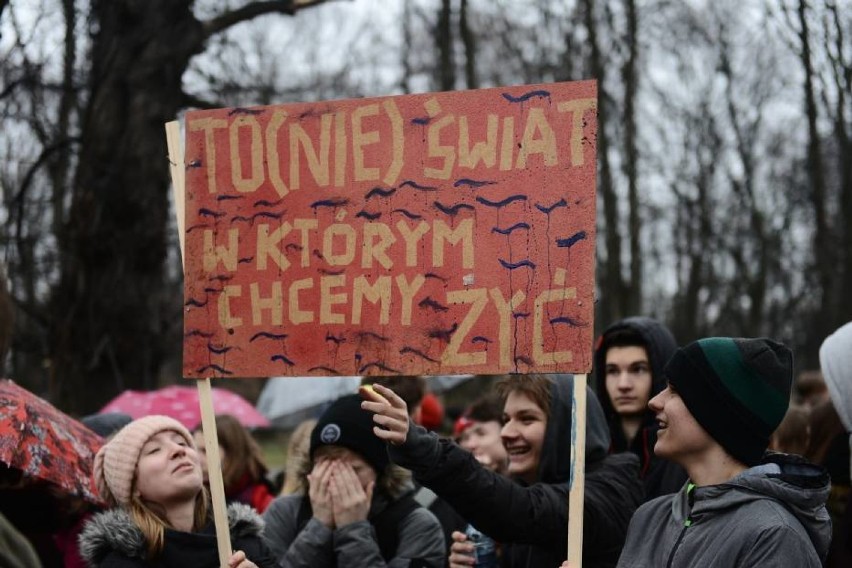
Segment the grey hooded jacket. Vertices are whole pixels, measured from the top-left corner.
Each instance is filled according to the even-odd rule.
[[[280,568],[346,568],[350,567],[369,568],[407,568],[414,565],[444,566],[446,548],[443,532],[438,521],[428,509],[419,507],[407,514],[399,523],[397,545],[394,557],[387,562],[383,559],[373,525],[367,521],[360,521],[332,530],[313,517],[299,530],[298,521],[299,511],[304,497],[297,494],[276,498],[264,513],[266,524],[263,534]],[[386,496],[375,493],[368,519],[381,513],[389,502]]]
[[[405,443],[399,446],[389,446],[389,454],[394,462],[412,471],[416,480],[436,493],[473,525],[502,544],[504,552],[503,565],[513,568],[543,568],[559,566],[567,554],[568,496],[570,488],[571,418],[573,407],[573,375],[553,375],[550,415],[546,427],[537,482],[528,486],[485,468],[468,452],[449,440],[442,439],[418,426],[412,426]],[[584,521],[584,568],[615,567],[623,543],[630,518],[642,500],[638,458],[629,452],[607,456],[610,443],[608,427],[596,395],[589,389],[587,395],[586,463]]]
[[[193,533],[165,529],[163,553],[153,560],[147,557],[145,536],[124,508],[116,508],[98,514],[88,521],[79,537],[81,555],[89,566],[104,568],[169,567],[180,568],[196,567],[203,568],[216,568],[220,567],[215,529],[212,521],[201,532]],[[260,568],[272,568],[275,564],[260,535],[264,522],[254,509],[244,504],[232,504],[227,508],[232,549],[244,551],[247,557]]]
[[[831,536],[831,523],[825,505],[829,489],[829,476],[822,468],[806,462],[798,456],[769,453],[764,459],[764,463],[749,469],[722,484],[702,487],[687,486],[674,495],[662,496],[641,506],[631,521],[627,541],[617,566],[625,568],[666,568],[670,567],[709,568],[793,567],[797,568],[820,567],[826,556]]]

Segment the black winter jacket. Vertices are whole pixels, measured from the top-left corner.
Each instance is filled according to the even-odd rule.
[[[138,568],[143,567],[172,568],[220,568],[215,528],[212,520],[201,532],[193,533],[165,529],[164,546],[161,556],[153,559],[147,559],[145,537],[126,510],[117,508],[95,515],[86,525],[79,538],[81,555],[90,566],[102,568]],[[247,557],[260,568],[273,568],[275,563],[260,535],[263,528],[263,521],[253,508],[243,504],[231,504],[228,508],[228,516],[232,549],[244,551]]]
[[[567,555],[568,495],[569,491],[573,376],[554,375],[550,416],[547,423],[537,483],[527,486],[485,468],[469,453],[448,440],[442,440],[420,427],[412,426],[405,444],[389,447],[390,457],[398,464],[413,471],[416,480],[446,500],[457,512],[480,530],[504,545],[504,566],[512,568],[539,568],[560,565]],[[584,568],[615,567],[624,542],[630,518],[642,500],[642,489],[638,474],[638,459],[630,453],[608,456],[609,434],[600,406],[593,392],[588,393],[584,525]]]
[[[674,493],[680,490],[687,480],[687,474],[681,466],[669,461],[655,456],[653,449],[656,443],[658,427],[654,413],[649,409],[645,411],[642,424],[634,439],[628,443],[624,435],[619,416],[613,407],[606,389],[605,356],[601,348],[602,338],[615,330],[628,329],[635,331],[645,341],[652,377],[650,399],[666,388],[666,380],[662,370],[677,348],[675,339],[669,330],[658,321],[645,317],[630,317],[618,321],[608,327],[596,345],[594,360],[597,393],[612,437],[610,452],[615,453],[630,451],[640,458],[640,473],[645,491],[645,502],[661,495]]]

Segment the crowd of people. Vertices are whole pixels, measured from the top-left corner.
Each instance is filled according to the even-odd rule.
[[[852,427],[852,321],[825,339],[820,352],[820,372],[794,380],[792,351],[768,338],[704,338],[679,347],[669,329],[649,317],[631,317],[611,324],[594,344],[594,387],[587,390],[582,559],[584,567],[733,566],[852,566],[850,451]],[[444,427],[424,401],[434,398],[424,377],[365,377],[359,392],[341,397],[292,433],[283,474],[274,478],[253,435],[230,415],[217,416],[219,451],[232,549],[230,567],[433,567],[497,566],[527,568],[567,566],[567,557],[571,471],[573,375],[530,374],[495,377],[492,386]],[[101,504],[86,503],[0,464],[0,566],[52,567],[218,566],[219,559],[209,493],[204,436],[165,416],[131,417],[105,414],[86,417],[82,422],[105,439],[91,467]]]

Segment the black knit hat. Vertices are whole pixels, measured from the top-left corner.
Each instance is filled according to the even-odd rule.
[[[310,441],[310,456],[312,460],[317,449],[324,445],[344,447],[358,454],[373,467],[377,475],[381,475],[389,464],[389,459],[385,442],[377,437],[373,432],[373,413],[362,409],[361,404],[362,398],[356,394],[340,397],[323,413],[312,431]]]
[[[785,346],[770,339],[706,338],[694,342],[675,352],[664,371],[669,382],[679,393],[688,409],[702,427],[735,458],[749,466],[758,465],[768,445],[770,436],[781,422],[788,408],[792,385],[792,352]]]

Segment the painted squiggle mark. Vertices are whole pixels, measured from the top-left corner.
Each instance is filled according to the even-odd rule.
[[[209,371],[214,371],[220,374],[225,375],[231,375],[234,373],[218,365],[211,364],[200,368],[196,370],[197,373],[202,374],[206,373]]]
[[[551,324],[565,324],[571,327],[587,327],[589,324],[569,317],[564,316],[560,316],[549,320]]]
[[[293,366],[296,364],[283,354],[277,354],[270,357],[270,360],[274,362],[279,361],[289,366]]]
[[[229,111],[228,116],[232,116],[236,114],[259,115],[263,113],[263,110],[257,109],[250,109],[242,107],[235,107]]]
[[[373,187],[365,196],[365,200],[369,200],[373,197],[377,196],[385,198],[392,196],[397,190],[394,188],[385,189],[380,187]]]
[[[446,206],[437,201],[432,204],[442,212],[450,216],[455,216],[463,209],[475,211],[475,208],[471,205],[462,203],[451,206]]]
[[[430,308],[437,312],[445,312],[449,310],[448,307],[441,304],[428,296],[418,303],[418,307],[425,308]]]
[[[355,216],[357,218],[365,218],[371,221],[378,219],[382,216],[381,212],[373,213],[368,212],[364,210],[360,210]]]
[[[412,125],[413,124],[422,125],[426,125],[430,123],[430,118],[428,117],[419,117],[411,120]]]
[[[219,218],[225,216],[226,214],[222,212],[216,212],[206,208],[200,208],[198,212],[200,216],[206,216],[215,218]]]
[[[501,265],[505,268],[512,270],[523,267],[527,267],[533,269],[537,268],[536,267],[535,263],[527,259],[526,259],[513,263],[508,262],[502,259],[498,259]]]
[[[331,341],[338,345],[342,343],[345,343],[346,341],[345,337],[341,336],[335,336],[329,332],[327,332],[325,337],[326,341]]]
[[[535,206],[537,209],[546,214],[550,214],[555,208],[568,207],[567,203],[564,199],[560,199],[560,200],[549,206],[547,206],[536,203]]]
[[[188,234],[198,229],[210,228],[210,225],[204,224],[198,224],[190,227],[186,229],[186,234]]]
[[[299,252],[303,250],[303,248],[301,245],[294,243],[287,243],[289,244],[285,245],[285,250],[289,252],[292,251]]]
[[[372,362],[362,366],[359,370],[359,374],[365,374],[365,370],[366,371],[374,367],[382,371],[396,374],[400,374],[400,371],[392,368],[380,362]]]
[[[207,347],[209,351],[210,351],[216,354],[224,354],[233,349],[233,347],[227,346],[215,346],[211,343],[208,343]]]
[[[493,343],[493,341],[483,336],[476,336],[471,339],[471,343],[482,343],[489,344]]]
[[[490,207],[501,208],[515,201],[527,201],[527,196],[518,194],[510,196],[500,201],[490,201],[482,197],[478,196],[476,197],[476,201]]]
[[[452,185],[455,187],[465,186],[475,188],[496,184],[496,182],[487,180],[475,180],[468,178],[462,178],[458,180]]]
[[[423,276],[427,279],[436,279],[441,281],[445,283],[448,282],[448,278],[446,278],[436,273],[431,272],[428,272]]]
[[[362,331],[357,333],[358,339],[376,339],[384,342],[389,341],[389,338],[380,335],[374,332],[368,331]]]
[[[323,268],[318,269],[318,270],[321,274],[331,276],[335,276],[340,275],[345,273],[345,269],[340,269],[334,270]]]
[[[243,199],[243,196],[231,195],[218,195],[216,198],[217,201],[221,201],[238,200]]]
[[[395,209],[391,211],[393,212],[391,213],[400,213],[407,217],[408,218],[413,220],[417,220],[422,219],[422,216],[418,214],[412,213],[408,211],[405,209]]]
[[[208,303],[208,299],[206,299],[202,302],[193,298],[191,298],[183,305],[186,306],[199,307],[203,307]]]
[[[255,257],[251,256],[249,257],[239,258],[237,262],[239,263],[237,264],[246,264],[252,262],[254,258]]]
[[[233,278],[233,275],[217,275],[209,278],[209,280],[214,281],[218,281],[222,282],[229,281]]]
[[[270,207],[275,206],[279,204],[283,201],[283,198],[276,201],[262,200],[255,201],[253,205],[255,207]]]
[[[250,338],[249,342],[253,342],[259,339],[263,339],[282,340],[287,338],[289,336],[286,334],[277,334],[269,332],[257,332]]]
[[[524,319],[530,317],[531,314],[528,312],[514,312],[512,315],[514,319]]]
[[[556,242],[557,246],[563,248],[567,248],[572,246],[578,242],[582,240],[586,239],[587,235],[585,231],[579,231],[570,237],[562,239],[557,239]]]
[[[211,338],[215,335],[212,333],[204,332],[198,329],[194,329],[185,333],[183,337],[194,337],[196,336],[204,338]]]
[[[317,367],[312,367],[308,369],[309,372],[318,371],[324,371],[332,375],[338,376],[341,373],[337,370],[329,367],[321,366],[315,366]]]
[[[330,199],[315,201],[309,206],[314,209],[318,209],[321,207],[326,207],[333,208],[343,206],[349,204],[349,199],[345,198],[341,198],[337,199]]]
[[[535,97],[542,98],[550,98],[550,92],[543,90],[535,90],[526,93],[517,97],[515,97],[507,93],[502,93],[502,96],[508,101],[512,103],[519,103],[524,102],[530,99]]]
[[[522,229],[529,230],[531,226],[523,222],[519,222],[505,229],[497,227],[492,228],[492,232],[497,233],[504,235],[510,235],[513,231]]]
[[[456,332],[458,328],[458,324],[454,323],[450,328],[445,330],[439,329],[433,329],[428,332],[428,337],[436,339],[440,339],[449,342],[451,338],[452,334]]]
[[[186,165],[185,169],[193,169],[202,167],[202,163],[203,163],[201,159],[194,159]]]
[[[400,354],[405,354],[410,353],[418,356],[424,359],[434,363],[438,363],[439,361],[435,359],[430,357],[421,351],[411,347],[406,346],[400,350]]]
[[[439,188],[432,186],[427,186],[421,185],[414,181],[410,180],[404,180],[400,185],[401,188],[407,186],[420,191],[435,191]]]

